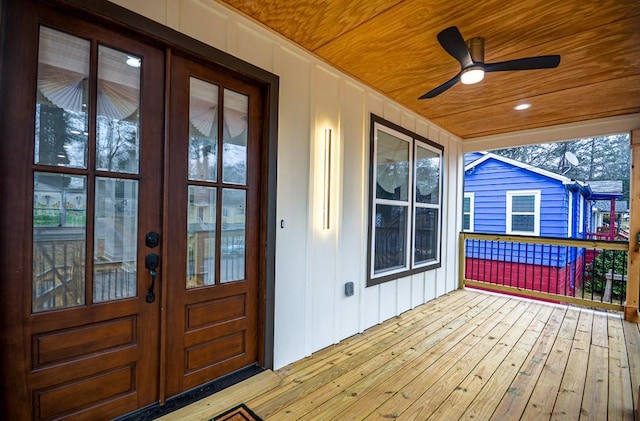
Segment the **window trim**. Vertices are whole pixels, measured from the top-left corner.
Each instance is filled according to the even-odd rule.
[[[475,204],[475,192],[465,192],[463,198],[463,213],[462,211],[463,216],[462,227],[464,232],[474,232],[474,226],[475,210],[474,212]],[[469,208],[469,212],[464,212],[464,199],[466,199],[469,198],[470,204]],[[467,213],[469,216],[469,228],[467,229],[464,228],[464,217]]]
[[[572,191],[568,191],[568,219],[567,238],[572,238],[573,232],[573,225],[574,221],[573,210],[574,195]]]
[[[541,198],[541,190],[510,190],[506,192],[506,234],[530,236],[540,236],[540,220]],[[516,231],[512,229],[512,219],[513,215],[512,208],[512,198],[519,196],[534,196],[534,210],[533,214],[534,218],[534,232],[524,231]],[[530,215],[530,212],[524,213],[519,211],[516,215],[520,214],[525,215]]]
[[[367,265],[367,287],[394,280],[417,273],[441,267],[442,253],[442,223],[443,201],[444,147],[404,128],[371,113],[370,124],[369,199]],[[379,130],[383,131],[408,142],[409,152],[408,196],[406,201],[400,200],[379,199],[376,195],[376,179],[378,143],[377,134]],[[405,235],[405,262],[404,266],[391,269],[376,273],[374,268],[375,242],[376,205],[407,206],[407,211],[406,215],[407,219]],[[415,162],[416,150],[419,146],[439,154],[439,179],[438,204],[416,203],[416,179]],[[438,216],[436,238],[437,244],[436,259],[416,263],[414,249],[416,208],[438,209]]]

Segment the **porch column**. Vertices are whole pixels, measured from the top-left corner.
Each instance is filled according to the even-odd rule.
[[[626,320],[637,322],[639,321],[638,313],[639,305],[640,283],[640,245],[638,241],[640,234],[640,130],[633,130],[631,134],[631,164],[630,187],[630,204],[629,213],[630,217],[629,234],[628,278],[624,313]]]

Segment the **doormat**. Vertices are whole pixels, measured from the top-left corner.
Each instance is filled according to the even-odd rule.
[[[211,419],[210,421],[264,421],[254,413],[244,404],[241,404]]]

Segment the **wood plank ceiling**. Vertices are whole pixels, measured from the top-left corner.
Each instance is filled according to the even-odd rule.
[[[339,69],[464,139],[640,112],[640,0],[455,0],[217,0],[280,34]],[[453,24],[458,27],[465,39],[485,37],[485,62],[495,62],[538,55],[559,54],[562,58],[558,69],[490,73],[477,85],[457,85],[433,99],[417,100],[419,96],[453,77],[460,69],[458,62],[444,51],[436,39],[438,32]],[[527,111],[516,111],[512,108],[523,101],[533,105]]]

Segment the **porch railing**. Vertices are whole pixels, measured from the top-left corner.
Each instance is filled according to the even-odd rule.
[[[622,310],[626,298],[627,278],[628,242],[622,242],[500,235],[496,234],[460,233],[460,287],[467,286],[551,301],[569,303],[604,309]]]

